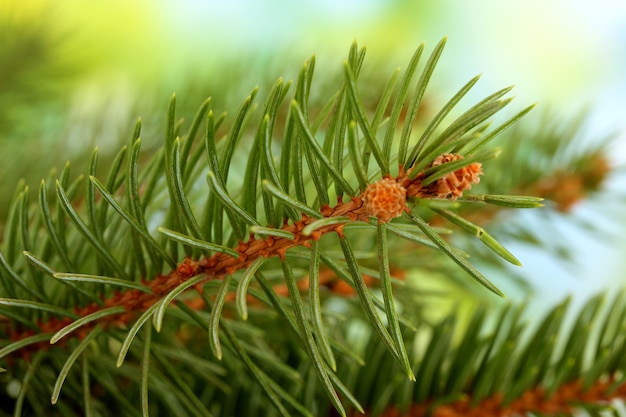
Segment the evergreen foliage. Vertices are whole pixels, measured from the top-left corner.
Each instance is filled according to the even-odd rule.
[[[470,415],[470,405],[477,413],[567,413],[576,405],[593,414],[607,400],[623,393],[624,340],[622,325],[626,308],[620,296],[602,313],[600,299],[590,300],[569,332],[562,331],[566,302],[558,307],[527,335],[521,307],[480,308],[465,321],[455,311],[443,320],[428,315],[425,299],[441,296],[414,286],[403,272],[419,268],[458,283],[488,299],[503,294],[454,243],[449,224],[475,238],[497,258],[518,266],[520,262],[480,225],[501,210],[541,207],[542,198],[525,195],[532,183],[513,195],[489,182],[484,192],[471,192],[481,178],[499,176],[481,164],[501,154],[493,141],[532,109],[530,105],[493,124],[494,117],[511,102],[505,87],[460,112],[457,106],[479,79],[472,78],[429,119],[422,114],[428,85],[445,44],[444,38],[427,57],[421,44],[401,75],[394,72],[372,108],[362,101],[359,78],[366,51],[353,43],[343,67],[343,82],[327,95],[324,106],[311,105],[315,57],[304,64],[295,83],[279,79],[261,102],[256,87],[232,116],[220,115],[206,99],[189,124],[177,118],[175,95],[170,99],[162,148],[143,155],[141,119],[110,166],[100,167],[98,149],[91,154],[86,172],[72,180],[70,165],[42,180],[38,191],[19,184],[10,206],[0,253],[0,350],[3,415],[185,415],[208,416],[255,415],[316,415],[393,412],[393,407],[420,415]],[[531,394],[537,403],[522,402]]]

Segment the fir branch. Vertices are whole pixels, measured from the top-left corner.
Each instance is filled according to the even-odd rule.
[[[536,415],[571,415],[579,410],[609,411],[613,409],[612,401],[626,398],[626,386],[623,374],[624,362],[625,334],[620,331],[606,331],[609,327],[624,326],[620,320],[626,312],[623,292],[618,292],[608,306],[602,296],[592,297],[569,325],[565,325],[569,300],[563,302],[547,313],[536,327],[520,321],[525,308],[510,305],[500,313],[496,326],[488,324],[485,308],[477,310],[470,318],[468,327],[455,329],[458,318],[455,314],[435,325],[426,349],[416,360],[415,368],[418,381],[427,378],[429,383],[413,385],[402,381],[394,385],[383,405],[375,399],[360,398],[368,410],[367,415],[418,417],[427,416],[487,416],[502,417]],[[383,361],[374,370],[352,367],[345,372],[358,371],[353,389],[360,393],[360,386],[372,386],[372,379],[390,381],[393,373]],[[383,347],[377,340],[376,346],[369,344],[365,356],[371,357]],[[453,342],[451,337],[456,330],[459,342]],[[598,339],[589,336],[601,329]]]
[[[281,415],[304,408],[295,393],[282,390],[277,379],[252,358],[243,341],[254,337],[255,330],[227,319],[230,283],[239,279],[235,298],[240,315],[251,321],[268,312],[262,309],[251,316],[245,301],[248,292],[267,306],[291,327],[294,339],[333,407],[345,416],[345,405],[338,394],[359,410],[359,403],[335,372],[338,367],[332,348],[346,356],[350,350],[327,334],[316,288],[311,288],[310,310],[305,307],[296,273],[299,263],[291,256],[299,250],[309,253],[311,282],[319,281],[320,263],[332,268],[343,281],[355,288],[364,312],[389,354],[411,380],[416,373],[422,398],[437,370],[431,363],[415,373],[404,340],[402,323],[412,323],[396,309],[388,231],[402,238],[440,249],[487,289],[502,294],[415,212],[413,204],[436,207],[438,201],[473,199],[464,194],[480,180],[482,161],[495,155],[474,132],[485,130],[482,124],[510,101],[501,99],[510,89],[503,89],[489,96],[443,128],[445,118],[478,79],[467,82],[426,127],[408,153],[412,128],[404,127],[397,141],[394,132],[401,130],[399,115],[423,48],[419,48],[404,75],[399,91],[393,96],[394,74],[371,121],[359,96],[358,77],[366,53],[354,43],[344,66],[344,82],[315,122],[310,116],[309,95],[313,78],[314,58],[302,68],[292,99],[287,99],[291,84],[279,79],[270,91],[249,146],[240,145],[252,113],[256,89],[244,101],[224,141],[216,140],[222,118],[216,121],[208,100],[203,103],[186,134],[176,115],[176,95],[169,102],[163,146],[140,176],[141,120],[136,124],[129,146],[121,149],[104,182],[97,178],[97,150],[90,157],[85,197],[78,192],[82,177],[71,183],[68,164],[57,179],[41,182],[38,204],[39,220],[30,221],[27,188],[19,190],[13,202],[2,256],[0,313],[13,320],[1,323],[0,358],[21,364],[35,352],[46,352],[59,363],[59,352],[70,351],[55,380],[51,398],[63,408],[61,386],[68,386],[72,364],[82,363],[81,386],[86,388],[91,372],[124,407],[123,395],[112,382],[113,375],[129,377],[128,367],[143,367],[131,380],[138,386],[142,410],[149,410],[148,391],[169,392],[161,401],[174,411],[210,416],[211,412],[194,385],[154,347],[161,332],[177,339],[176,320],[207,328],[206,343],[232,373],[241,365],[250,371]],[[379,268],[375,273],[382,285],[383,301],[373,296],[362,273],[366,270],[356,250],[361,243],[347,232],[353,224],[376,227]],[[412,124],[445,41],[435,48],[417,83],[407,122]],[[120,349],[97,365],[84,357],[104,336],[120,340]],[[234,174],[233,158],[239,150],[248,158],[243,184]],[[266,275],[282,277],[287,283],[289,301],[279,298]],[[380,145],[378,131],[388,100],[392,100],[392,117]],[[343,258],[335,259],[324,243],[332,233],[338,236]],[[284,151],[276,156],[272,146],[278,123],[284,127]],[[519,202],[528,206],[536,200],[483,196],[472,201]],[[393,226],[403,218],[418,225],[411,233]],[[484,232],[483,242],[500,254],[508,253]],[[203,118],[208,121],[200,147],[194,141]],[[56,183],[55,204],[50,204],[47,183]],[[483,230],[445,212],[471,231]],[[316,131],[327,126],[323,144],[318,141]],[[199,304],[190,300],[192,287],[200,294]],[[464,155],[453,150],[468,146],[474,152]],[[382,321],[376,308],[383,309],[388,323]],[[250,287],[253,277],[264,293]],[[389,171],[398,162],[398,173],[394,178]],[[203,152],[208,157],[205,165],[198,163]],[[47,274],[55,280],[39,283]],[[17,256],[20,244],[25,257]],[[446,335],[439,343],[450,344]],[[372,155],[377,165],[369,167]],[[177,308],[168,307],[176,300]]]

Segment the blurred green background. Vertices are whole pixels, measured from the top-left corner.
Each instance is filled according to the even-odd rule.
[[[382,83],[396,67],[404,65],[417,45],[425,40],[427,52],[445,35],[449,40],[431,88],[444,98],[473,76],[482,72],[483,78],[468,99],[480,98],[504,86],[514,84],[517,105],[539,102],[537,113],[550,111],[556,118],[587,112],[586,141],[617,132],[612,154],[614,166],[624,163],[624,111],[626,107],[626,3],[611,1],[530,0],[510,1],[395,0],[335,1],[242,0],[234,2],[153,0],[149,1],[7,0],[0,1],[0,214],[4,219],[15,186],[21,177],[35,189],[51,168],[72,161],[74,175],[83,169],[89,150],[98,145],[103,161],[130,137],[136,118],[142,117],[145,147],[160,145],[164,113],[171,93],[177,92],[179,114],[189,117],[206,97],[211,96],[214,109],[232,111],[256,84],[265,92],[280,75],[293,80],[303,62],[315,53],[317,60],[316,80],[322,84],[340,76],[341,64],[353,39],[368,47],[367,67],[382,74]],[[565,234],[579,254],[575,268],[563,266],[539,250],[511,247],[526,265],[523,274],[536,283],[539,294],[587,293],[609,285],[622,266],[620,255],[626,244],[565,227]],[[624,235],[626,227],[618,212],[600,218],[594,206],[580,205],[573,214],[608,225],[617,235]],[[372,76],[373,94],[380,87]],[[624,182],[609,185],[622,188]]]

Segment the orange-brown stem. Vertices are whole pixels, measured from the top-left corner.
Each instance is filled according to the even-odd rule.
[[[525,392],[518,398],[506,405],[502,402],[504,398],[500,393],[482,400],[478,405],[473,405],[470,396],[451,403],[435,406],[431,403],[412,405],[408,412],[402,412],[395,407],[391,407],[383,413],[381,417],[503,417],[523,416],[533,412],[551,416],[570,415],[578,404],[598,404],[607,403],[613,400],[626,398],[626,384],[622,384],[616,390],[612,386],[615,381],[615,377],[607,380],[599,380],[586,390],[580,380],[571,381],[559,387],[552,395],[548,395],[545,389],[541,387],[534,388]],[[354,417],[363,415],[358,412]]]
[[[301,220],[283,226],[282,230],[292,233],[296,237],[293,239],[271,236],[260,238],[251,235],[248,241],[239,243],[235,249],[238,254],[238,258],[222,253],[217,253],[210,257],[199,260],[186,259],[173,271],[166,275],[160,275],[151,280],[144,281],[144,285],[152,291],[148,293],[134,289],[116,293],[104,301],[104,307],[94,303],[74,311],[77,316],[83,317],[104,308],[125,306],[125,312],[104,317],[97,322],[88,323],[76,330],[74,335],[82,338],[97,324],[104,326],[116,325],[121,326],[126,325],[177,287],[192,277],[204,274],[207,280],[220,279],[247,267],[260,257],[284,257],[289,249],[298,246],[308,246],[311,240],[316,240],[328,233],[335,232],[342,236],[343,224],[328,225],[319,228],[309,235],[303,235],[302,230],[316,219],[303,214]],[[367,221],[369,217],[378,217],[378,221],[390,221],[387,214],[383,219],[376,205],[377,200],[386,205],[390,204],[389,198],[379,198],[375,201],[366,201],[368,193],[364,192],[347,202],[339,201],[335,207],[325,206],[319,210],[324,217],[348,216],[352,222]],[[400,188],[393,188],[392,198],[399,198],[398,205],[405,206],[406,197],[427,198],[456,196],[440,194],[441,182],[449,182],[448,176],[426,186],[420,186],[423,177],[421,173],[411,181],[403,171],[394,179]],[[54,317],[36,324],[41,333],[55,333],[71,323],[72,319],[68,317],[62,318]],[[35,334],[33,329],[8,328],[9,340],[18,341]],[[26,359],[32,351],[49,348],[50,344],[43,342],[27,346],[19,351]],[[448,175],[459,177],[467,168],[463,168]],[[389,176],[378,182],[394,182]],[[393,216],[399,216],[403,210],[395,211]],[[480,164],[471,164],[477,167],[480,172]],[[468,187],[464,184],[461,192]],[[64,343],[65,339],[56,344]]]

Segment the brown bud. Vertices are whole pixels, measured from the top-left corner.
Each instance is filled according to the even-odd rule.
[[[406,197],[407,193],[406,189],[395,180],[391,178],[384,178],[376,182],[368,184],[363,196],[364,205],[367,215],[378,218],[379,222],[388,222],[392,219],[401,215],[406,209]]]

